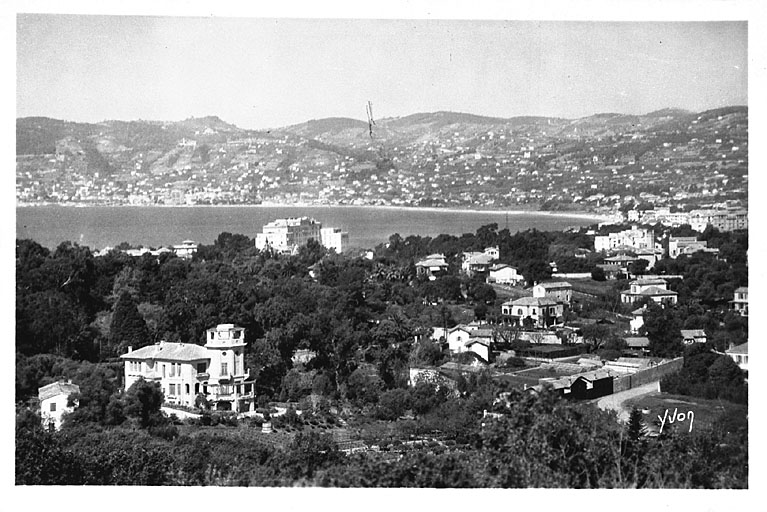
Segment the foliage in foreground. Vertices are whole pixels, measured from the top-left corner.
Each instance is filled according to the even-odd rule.
[[[398,442],[399,450],[350,454],[340,452],[330,436],[302,431],[282,446],[244,426],[209,429],[171,438],[152,435],[150,430],[124,426],[111,428],[75,425],[58,432],[43,431],[37,417],[27,412],[17,414],[16,441],[16,484],[157,485],[314,486],[360,487],[519,487],[624,488],[628,487],[671,488],[739,488],[747,486],[747,432],[744,424],[734,429],[732,425],[691,433],[664,429],[664,435],[653,440],[640,436],[636,420],[624,428],[617,423],[613,414],[598,410],[592,405],[571,403],[549,393],[534,395],[513,392],[503,417],[492,419],[474,413],[463,425],[462,443],[431,443],[423,448]],[[450,408],[454,399],[450,399],[442,405]]]

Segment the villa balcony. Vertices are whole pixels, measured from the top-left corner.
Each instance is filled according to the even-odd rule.
[[[210,374],[207,372],[197,372],[196,377],[198,380],[202,381],[207,380],[210,378]]]

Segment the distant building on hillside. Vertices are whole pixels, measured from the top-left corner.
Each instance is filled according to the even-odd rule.
[[[644,298],[648,298],[661,305],[677,303],[677,292],[671,291],[667,289],[667,282],[663,279],[641,279],[630,282],[630,289],[622,291],[620,294],[622,303],[632,304]]]
[[[734,292],[734,299],[730,302],[732,310],[738,313],[742,316],[748,316],[748,287],[738,287]]]
[[[550,326],[561,321],[563,314],[563,304],[557,302],[555,299],[547,297],[524,297],[511,301],[503,302],[501,311],[503,316],[512,323],[523,327],[525,319],[530,318],[533,327],[541,328]]]
[[[340,254],[347,248],[349,240],[348,233],[344,232],[339,228],[323,228],[320,222],[308,217],[277,219],[263,226],[262,233],[256,233],[255,245],[260,251],[269,248],[284,253],[292,253],[297,251],[300,247],[306,245],[311,238],[327,248],[333,248]]]
[[[444,255],[436,253],[427,256],[427,257],[419,261],[415,264],[417,275],[426,277],[430,280],[434,280],[447,272],[449,266],[446,261]]]
[[[622,248],[643,249],[653,249],[655,245],[654,236],[652,230],[638,228],[635,224],[630,230],[626,230],[616,233],[611,233],[601,236],[595,236],[595,251],[603,251],[605,252]]]
[[[697,240],[697,237],[669,237],[669,258],[674,259],[683,254],[689,255],[700,251],[717,253],[719,249],[709,249],[707,246],[707,241],[701,241]]]
[[[46,427],[53,426],[57,431],[61,426],[63,414],[72,412],[77,406],[77,401],[70,406],[69,401],[69,396],[80,392],[79,386],[69,381],[65,382],[61,381],[52,383],[38,389],[38,397],[40,404],[40,410],[43,426]]]
[[[569,305],[572,297],[572,286],[570,283],[563,281],[558,282],[537,283],[533,288],[533,296],[538,298],[549,297],[554,299],[558,302]]]
[[[498,247],[488,247],[482,252],[464,252],[462,262],[462,271],[468,275],[473,276],[477,274],[488,274],[493,263],[498,260],[499,256]]]
[[[515,285],[525,280],[524,277],[518,273],[518,269],[517,268],[507,264],[495,264],[489,270],[487,280],[488,283],[493,283]]]
[[[700,209],[689,212],[689,223],[694,231],[703,232],[709,224],[710,225],[720,231],[724,232],[728,231],[748,229],[748,210],[741,208],[734,209]]]
[[[198,245],[195,241],[189,240],[184,240],[181,244],[173,246],[173,251],[178,257],[186,259],[191,259],[198,249]]]
[[[321,229],[321,239],[320,241],[323,246],[329,249],[334,249],[337,254],[342,254],[349,245],[349,233],[343,231],[339,228],[330,227]]]
[[[737,363],[741,370],[748,371],[748,347],[747,349],[748,342],[740,345],[732,347],[724,352],[731,358],[732,358],[735,363]]]

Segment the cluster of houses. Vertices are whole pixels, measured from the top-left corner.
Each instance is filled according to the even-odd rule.
[[[524,282],[524,277],[518,273],[518,268],[508,264],[498,263],[500,255],[498,246],[486,247],[483,252],[463,252],[461,258],[461,271],[471,277],[479,275],[484,276],[487,282],[508,285],[517,285]],[[449,266],[444,255],[440,253],[433,253],[415,263],[417,275],[433,280],[448,273]]]
[[[192,240],[186,240],[179,244],[168,247],[161,247],[157,250],[142,247],[134,249],[123,249],[121,252],[134,257],[140,257],[146,254],[158,257],[167,253],[172,253],[181,258],[187,259],[191,259],[198,249],[198,243]],[[95,256],[103,256],[113,250],[113,247],[107,247],[94,253]]]

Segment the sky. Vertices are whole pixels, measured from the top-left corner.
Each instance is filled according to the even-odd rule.
[[[16,20],[16,117],[43,116],[76,121],[153,119],[170,121],[213,114],[244,128],[258,129],[283,126],[326,117],[365,119],[365,103],[371,100],[376,118],[446,110],[502,117],[536,115],[574,118],[605,112],[640,114],[667,107],[699,111],[726,105],[748,105],[748,25],[747,21],[685,22],[507,21],[416,19],[326,19],[18,14]]]

